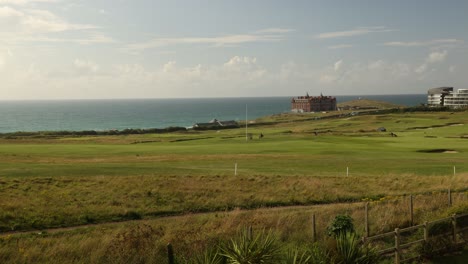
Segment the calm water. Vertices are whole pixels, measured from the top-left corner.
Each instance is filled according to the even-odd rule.
[[[133,128],[163,128],[171,126],[180,126],[187,127],[199,122],[207,122],[214,118],[222,120],[245,120],[247,107],[248,119],[253,119],[263,116],[290,111],[290,101],[292,97],[273,97],[269,98],[220,98],[186,99],[144,99],[122,100],[74,100],[52,101],[0,101],[0,133],[20,131],[48,131],[71,130],[75,131],[88,130],[103,130]],[[414,106],[427,101],[425,94],[419,95],[397,95],[337,96],[337,101],[342,102],[362,98],[385,101],[408,106]]]

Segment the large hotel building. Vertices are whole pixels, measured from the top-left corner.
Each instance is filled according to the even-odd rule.
[[[310,112],[329,111],[333,111],[337,110],[336,98],[331,96],[322,96],[324,95],[316,96],[311,96],[310,97],[308,93],[306,96],[300,96],[291,100],[291,110],[294,112]]]
[[[468,107],[468,89],[458,89],[455,93],[452,87],[437,87],[439,88],[428,89],[428,106],[446,106],[451,108],[455,108]]]

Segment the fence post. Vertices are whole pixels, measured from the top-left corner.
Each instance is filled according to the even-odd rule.
[[[453,241],[456,246],[457,242],[457,230],[456,215],[454,215],[456,214],[452,215],[451,219],[452,223],[452,227]]]
[[[365,236],[368,237],[369,237],[370,233],[369,227],[368,216],[368,208],[369,202],[366,202],[365,205]]]
[[[427,242],[428,240],[428,223],[426,220],[424,223],[424,241]]]
[[[315,243],[317,241],[316,236],[316,218],[314,213],[312,216],[312,242]]]
[[[452,199],[451,190],[449,187],[448,192],[448,202],[449,208],[452,204]]]
[[[168,259],[168,263],[170,264],[174,264],[175,263],[174,260],[174,254],[172,245],[169,243],[167,246]]]
[[[414,218],[413,203],[413,196],[414,195],[410,194],[410,209],[409,207],[410,211],[410,226],[413,226],[414,224]]]
[[[401,257],[400,254],[400,237],[399,228],[396,228],[395,231],[395,264],[400,264]]]

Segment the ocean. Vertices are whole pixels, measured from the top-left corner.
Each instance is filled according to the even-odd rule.
[[[290,104],[292,97],[260,97],[250,98],[203,98],[181,99],[136,99],[114,100],[70,100],[16,101],[0,101],[0,133],[23,131],[27,132],[38,131],[73,131],[94,130],[98,131],[111,130],[122,130],[128,128],[164,128],[174,126],[190,127],[195,123],[208,122],[215,118],[219,120],[245,120],[247,111],[247,118],[251,120],[259,117],[286,112],[290,112]],[[412,106],[427,102],[426,94],[413,94],[411,95],[370,95],[348,96],[336,96],[338,103],[362,98],[385,101],[401,105]]]

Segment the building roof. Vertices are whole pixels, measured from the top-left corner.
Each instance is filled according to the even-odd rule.
[[[447,94],[451,92],[453,92],[453,87],[439,87],[437,88],[433,88],[428,90],[428,95],[435,94]]]
[[[192,126],[195,128],[217,128],[221,127],[228,128],[235,127],[239,127],[239,125],[236,121],[232,120],[224,121],[220,121],[216,119],[214,119],[207,123],[196,123]]]

